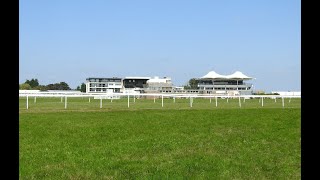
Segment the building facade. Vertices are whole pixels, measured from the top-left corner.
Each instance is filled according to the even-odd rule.
[[[204,94],[215,94],[236,95],[249,95],[253,93],[253,85],[250,83],[245,83],[244,81],[253,79],[255,78],[249,77],[238,71],[230,75],[221,75],[211,70],[208,74],[200,78],[198,78],[199,83],[198,84],[199,90]]]
[[[93,78],[87,78],[86,81],[86,93],[106,93],[110,92],[115,93],[120,93],[123,88],[122,78],[112,77],[114,78],[97,78],[91,77]]]

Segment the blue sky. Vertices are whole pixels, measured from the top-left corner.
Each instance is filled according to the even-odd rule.
[[[23,83],[26,79],[37,78],[42,85],[64,81],[72,88],[76,88],[89,77],[163,76],[171,77],[174,85],[179,86],[186,84],[189,79],[201,77],[211,71],[226,75],[239,71],[256,79],[248,82],[254,84],[255,90],[276,91],[301,91],[301,1],[295,0],[162,0],[95,0],[91,1],[77,0],[56,0],[52,1],[30,0],[19,0],[19,83]]]

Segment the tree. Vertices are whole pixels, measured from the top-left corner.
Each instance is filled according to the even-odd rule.
[[[191,88],[192,89],[199,89],[198,85],[199,81],[198,79],[194,78],[193,78],[189,80],[189,85]]]
[[[76,90],[80,91],[80,86],[77,86]]]
[[[81,85],[80,91],[82,92],[86,92],[86,85],[87,84],[83,83]]]
[[[68,84],[64,82],[60,82],[60,88],[59,86],[60,89],[58,90],[71,90],[71,89]]]
[[[71,90],[71,89],[68,84],[64,82],[59,82],[61,83],[49,84],[46,86],[48,90]]]
[[[25,84],[26,83],[28,84],[32,87],[31,88],[37,87],[35,86],[39,86],[39,84],[38,79],[33,79],[33,78],[30,80],[26,80]]]
[[[31,90],[31,86],[27,83],[22,83],[24,84],[20,84],[19,87],[20,90]]]

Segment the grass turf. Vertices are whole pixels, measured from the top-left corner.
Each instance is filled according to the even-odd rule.
[[[188,107],[188,101],[177,100],[175,105],[172,100],[166,99],[165,108],[158,107],[154,107],[153,100],[138,101],[127,109],[125,100],[114,101],[113,107],[103,106],[105,108],[99,109],[99,100],[91,100],[90,104],[83,104],[88,101],[80,98],[69,101],[66,111],[58,98],[47,99],[39,98],[35,104],[29,99],[30,109],[25,109],[25,99],[20,99],[19,130],[19,173],[20,179],[160,179],[210,179],[214,178],[225,179],[301,179],[301,144],[300,136],[301,111],[298,99],[292,99],[290,103],[286,102],[286,108],[282,108],[281,99],[274,103],[274,100],[266,101],[264,107],[259,106],[258,99],[248,100],[239,108],[236,100],[223,104],[222,99],[216,108],[214,98],[211,105],[206,99],[202,101],[195,100],[192,108]],[[172,103],[176,109],[169,109]],[[254,106],[249,103],[258,104],[258,106]]]

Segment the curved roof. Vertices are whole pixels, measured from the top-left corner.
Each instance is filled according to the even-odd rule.
[[[236,72],[232,74],[227,76],[227,78],[232,79],[238,79],[249,80],[254,78],[250,77],[249,77],[245,75],[241,72],[240,71],[236,71]]]
[[[238,71],[237,71],[230,75],[222,75],[217,73],[213,71],[210,71],[209,73],[204,76],[203,76],[199,79],[236,79],[247,80],[254,79],[254,78],[244,75],[242,72]]]
[[[210,71],[209,73],[202,77],[200,78],[205,79],[224,79],[227,77],[223,75],[221,75],[219,74],[214,71]]]

